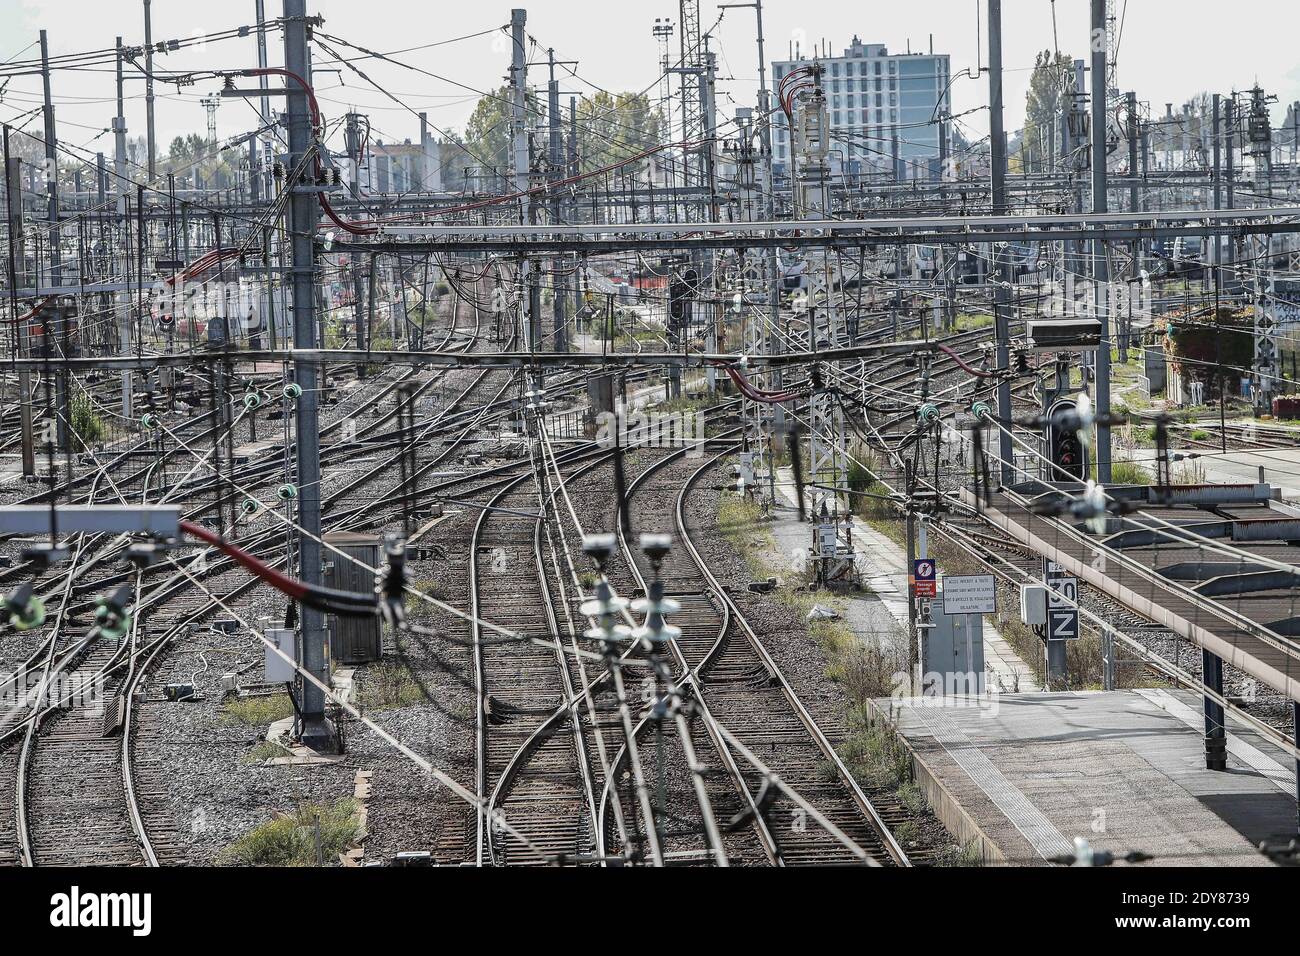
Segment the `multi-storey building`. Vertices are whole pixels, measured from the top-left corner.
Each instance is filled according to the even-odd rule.
[[[946,125],[938,120],[949,108],[950,57],[942,54],[890,54],[884,44],[865,44],[857,36],[842,57],[816,58],[823,68],[822,80],[831,129],[831,167],[852,175],[889,175],[896,154],[898,180],[942,178],[940,136]],[[773,154],[774,171],[778,177],[790,175],[792,143],[787,121],[779,109],[774,117]],[[796,53],[795,60],[777,61],[773,66],[776,84],[791,71],[813,61]]]

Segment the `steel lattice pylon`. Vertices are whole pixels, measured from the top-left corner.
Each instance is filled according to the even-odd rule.
[[[810,432],[810,517],[814,526],[811,553],[815,560],[818,578],[821,582],[857,580],[847,482],[848,466],[843,414],[837,395],[816,382],[809,403]],[[820,85],[820,67],[814,67],[815,88],[801,103],[796,132],[799,166],[799,215],[807,219],[822,219],[830,214],[829,187],[829,126],[825,98]],[[836,281],[833,263],[824,249],[810,247],[805,255],[810,348],[837,345],[842,322],[835,300]]]
[[[700,73],[705,65],[700,24],[699,0],[680,0],[681,93],[680,98],[682,143],[699,143],[705,136],[705,120],[700,87]],[[688,188],[701,186],[705,183],[704,153],[698,148],[684,145],[682,156],[682,182]],[[697,212],[694,204],[687,203],[688,214],[693,215]]]

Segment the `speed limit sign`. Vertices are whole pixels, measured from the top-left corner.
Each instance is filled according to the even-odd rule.
[[[1081,636],[1077,603],[1078,599],[1078,585],[1076,577],[1050,577],[1046,582],[1051,590],[1048,598],[1047,640],[1076,640]]]

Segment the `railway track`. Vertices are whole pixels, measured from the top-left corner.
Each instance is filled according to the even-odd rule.
[[[24,665],[24,670],[58,671],[69,685],[93,687],[89,698],[55,696],[38,701],[13,729],[0,738],[0,748],[20,737],[23,742],[14,761],[12,830],[18,850],[8,860],[31,865],[93,863],[132,865],[179,861],[172,820],[146,808],[159,805],[165,795],[156,788],[136,783],[134,768],[135,709],[144,676],[174,638],[221,607],[217,599],[197,595],[185,582],[166,581],[149,587],[136,586],[135,623],[128,641],[84,640],[72,635],[60,641],[60,623],[92,608],[94,602],[69,605],[79,561],[88,542],[82,540],[65,576],[66,592],[49,639]],[[260,583],[225,561],[218,561],[204,578],[208,590],[228,601],[237,599]],[[274,543],[278,536],[274,529],[244,543],[255,553]],[[97,591],[121,575],[78,583],[76,593]],[[383,386],[361,405],[377,404],[400,383]],[[142,618],[160,635],[144,641],[138,635]],[[465,401],[483,379],[479,377],[444,413]],[[369,472],[345,486],[354,491],[375,478]],[[441,372],[413,391],[416,396],[441,376]],[[102,470],[96,476],[89,499],[93,501]],[[190,511],[200,517],[211,505]],[[165,609],[150,615],[151,603]]]
[[[782,780],[801,793],[876,863],[907,865],[907,857],[868,798],[864,794],[754,628],[711,569],[699,542],[703,532],[688,517],[687,496],[704,477],[715,472],[730,450],[699,463],[684,455],[672,455],[652,464],[629,487],[636,531],[669,534],[674,545],[659,570],[666,594],[682,603],[682,613],[673,618],[683,635],[669,645],[678,682],[689,685],[707,730],[716,722],[725,727]],[[756,813],[758,796],[767,784],[766,774],[736,756],[730,744],[710,730],[710,740],[745,808],[750,811],[754,833],[764,853],[764,862],[779,865],[826,865],[859,863],[861,858],[824,829],[807,820],[799,808],[778,800],[762,814]],[[624,534],[620,544],[638,591],[645,591],[652,571],[646,558]]]

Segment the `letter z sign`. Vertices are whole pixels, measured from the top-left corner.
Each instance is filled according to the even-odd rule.
[[[1047,583],[1052,592],[1049,596],[1047,640],[1075,640],[1081,638],[1080,625],[1077,605],[1078,593],[1077,579],[1073,577],[1056,577],[1048,579]]]

